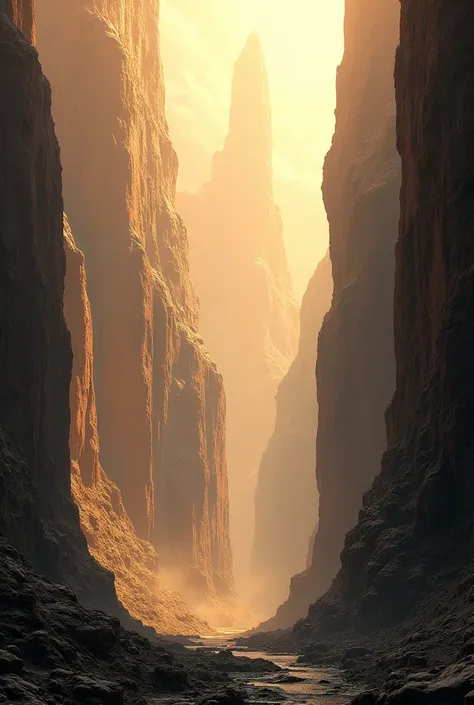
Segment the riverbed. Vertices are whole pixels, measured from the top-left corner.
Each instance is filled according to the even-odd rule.
[[[270,654],[259,651],[251,651],[236,645],[234,639],[239,635],[236,633],[227,633],[219,636],[203,637],[187,648],[194,649],[211,649],[216,652],[229,649],[237,657],[246,657],[252,659],[265,659],[274,663],[283,670],[277,673],[266,674],[256,673],[232,673],[232,678],[246,688],[250,703],[270,705],[300,705],[314,703],[325,705],[344,705],[349,702],[356,692],[351,685],[344,681],[343,674],[336,669],[305,666],[296,662],[297,656],[293,654]]]

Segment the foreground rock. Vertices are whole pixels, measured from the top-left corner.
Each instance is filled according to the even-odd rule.
[[[20,701],[24,703],[77,703],[90,702],[117,705],[147,702],[168,694],[178,694],[193,701],[229,687],[229,679],[212,666],[211,661],[187,651],[183,646],[148,641],[145,637],[124,630],[117,619],[102,612],[85,610],[68,589],[48,582],[31,571],[15,550],[2,540],[0,544],[2,559],[0,563],[0,702]]]

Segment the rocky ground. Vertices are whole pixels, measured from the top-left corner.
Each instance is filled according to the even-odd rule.
[[[426,595],[408,619],[396,627],[379,629],[353,623],[350,615],[342,613],[335,602],[329,603],[329,595],[311,609],[319,611],[319,619],[303,620],[292,630],[256,634],[238,642],[252,648],[274,653],[292,651],[300,654],[298,662],[317,666],[342,668],[347,680],[360,687],[361,694],[353,700],[353,705],[423,705],[433,703],[451,703],[461,705],[474,699],[474,574],[468,571],[460,576],[447,571],[438,574],[433,586],[427,586]]]
[[[250,659],[234,657],[227,651],[215,654],[187,650],[182,644],[169,642],[159,638],[150,630],[151,639],[124,629],[118,619],[102,612],[83,608],[73,593],[65,587],[49,582],[34,573],[16,551],[2,540],[0,544],[2,559],[0,566],[0,702],[15,702],[33,705],[73,705],[80,702],[90,705],[136,705],[160,700],[225,705],[240,705],[245,699],[244,691],[232,682],[229,672],[278,672],[279,667],[265,661],[250,663]]]

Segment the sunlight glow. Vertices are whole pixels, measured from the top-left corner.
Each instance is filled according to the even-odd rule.
[[[233,64],[250,32],[256,30],[261,38],[269,74],[273,115],[275,193],[282,210],[288,257],[297,295],[301,296],[310,277],[326,250],[328,241],[327,223],[320,193],[321,174],[324,157],[330,146],[334,125],[335,89],[335,71],[343,53],[343,0],[238,0],[161,0],[161,38],[167,94],[167,113],[172,138],[180,160],[179,189],[196,190],[209,178],[212,153],[221,148],[227,129]]]

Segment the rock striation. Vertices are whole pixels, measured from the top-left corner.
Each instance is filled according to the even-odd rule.
[[[316,472],[319,495],[319,524],[314,543],[310,570],[293,578],[288,600],[264,627],[268,629],[289,627],[306,614],[309,605],[328,589],[340,566],[340,555],[346,534],[356,523],[363,495],[380,469],[380,458],[386,447],[384,415],[395,385],[393,342],[393,299],[394,249],[398,231],[400,168],[396,149],[393,74],[394,56],[399,34],[399,2],[392,0],[386,2],[347,0],[345,18],[345,51],[337,76],[336,125],[332,145],[325,162],[322,188],[330,229],[330,252],[334,282],[332,306],[324,321],[319,338],[317,366],[318,420]]]
[[[297,355],[279,386],[277,394],[277,414],[274,432],[261,461],[256,495],[255,514],[255,535],[252,558],[252,575],[261,595],[260,599],[271,614],[286,598],[291,577],[307,568],[308,544],[317,523],[316,482],[316,432],[318,415],[315,372],[319,332],[325,315],[330,308],[333,285],[329,252],[318,266],[310,281],[303,299],[300,314],[300,337]]]
[[[65,217],[64,234],[66,257],[66,273],[64,299],[65,318],[70,331],[73,351],[73,365],[70,392],[71,425],[70,429],[71,483],[73,497],[79,509],[81,528],[86,537],[90,552],[99,563],[114,573],[116,592],[122,604],[133,617],[165,634],[190,634],[211,633],[211,627],[193,614],[180,596],[166,587],[159,575],[160,565],[158,554],[151,544],[138,538],[124,507],[120,491],[106,475],[100,463],[100,448],[95,397],[93,355],[93,330],[90,303],[88,298],[85,259],[75,242],[68,222]]]
[[[254,528],[251,510],[261,456],[270,437],[275,419],[275,396],[279,382],[286,372],[294,356],[297,340],[297,310],[292,297],[292,287],[286,260],[280,214],[273,197],[271,114],[267,73],[258,36],[253,34],[249,38],[234,67],[229,128],[223,149],[214,155],[211,180],[195,194],[180,194],[177,206],[189,230],[192,274],[201,303],[201,328],[205,342],[223,374],[228,408],[228,426],[227,451],[232,512],[231,522],[236,568],[241,583],[248,575],[248,564]]]
[[[123,612],[116,598],[112,575],[100,568],[87,552],[87,545],[79,527],[79,516],[70,491],[69,418],[69,385],[72,361],[70,339],[63,315],[63,298],[65,263],[63,244],[63,212],[59,150],[52,121],[50,88],[42,73],[36,52],[30,43],[34,34],[31,2],[0,2],[0,79],[2,148],[0,190],[1,305],[0,310],[0,479],[2,499],[0,526],[2,537],[22,552],[39,572],[74,589],[84,602],[107,609],[120,616]],[[27,34],[22,35],[13,21]]]
[[[203,346],[198,330],[199,309],[189,274],[186,231],[174,208],[178,162],[169,139],[164,111],[164,88],[159,49],[158,1],[120,0],[43,0],[38,6],[37,39],[41,59],[53,87],[53,113],[61,146],[65,205],[74,238],[85,257],[94,337],[93,345],[97,419],[101,463],[111,481],[116,485],[139,539],[150,542],[159,554],[161,570],[173,576],[187,596],[194,600],[227,595],[232,591],[232,561],[228,524],[228,495],[225,453],[225,401],[221,377]],[[97,466],[93,444],[89,442],[79,463],[85,488],[89,488]]]

